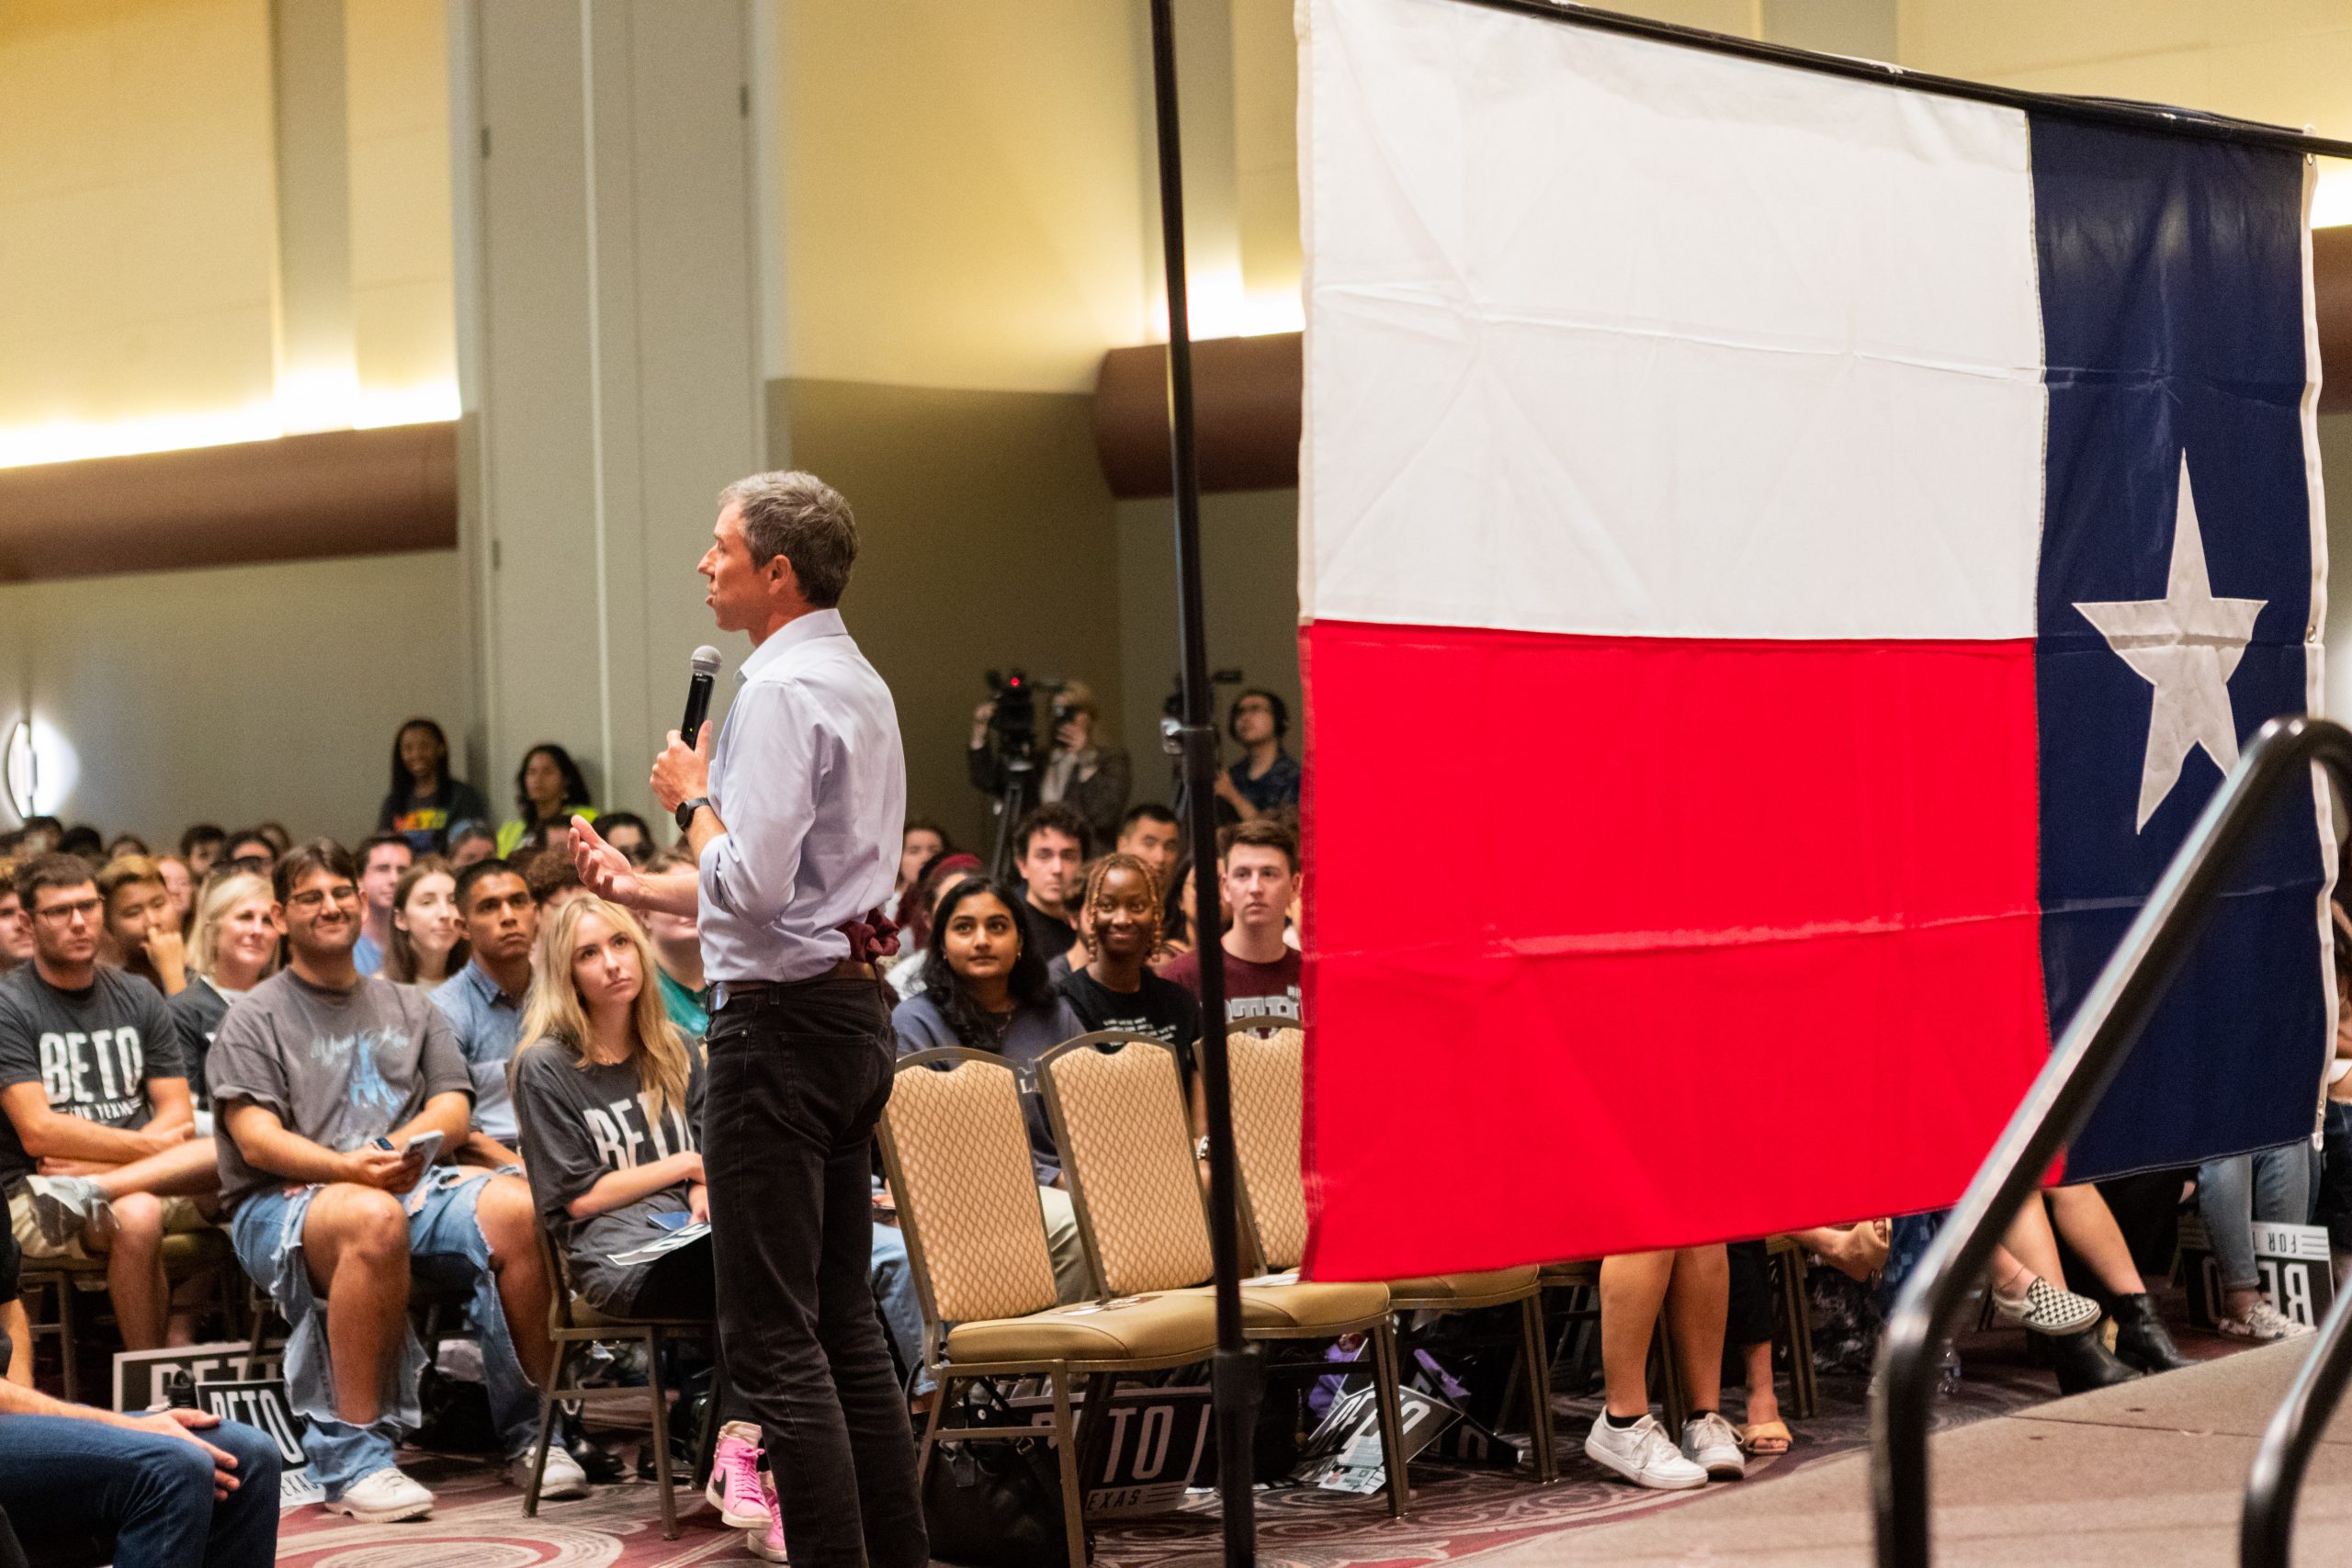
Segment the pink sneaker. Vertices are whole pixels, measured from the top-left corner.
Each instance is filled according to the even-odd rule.
[[[781,1510],[776,1506],[772,1478],[764,1478],[763,1496],[770,1517],[764,1528],[747,1530],[744,1538],[746,1546],[755,1556],[767,1562],[782,1563],[788,1562],[781,1523]]]
[[[759,1474],[763,1455],[760,1428],[748,1422],[733,1421],[723,1425],[716,1449],[711,1476],[705,1495],[729,1527],[751,1530],[765,1530],[775,1525],[775,1517]]]

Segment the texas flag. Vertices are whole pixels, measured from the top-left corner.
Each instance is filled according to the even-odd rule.
[[[1698,1242],[1946,1206],[1960,1193],[2245,739],[2269,716],[2318,710],[2324,566],[2304,161],[2292,154],[1860,82],[1453,0],[1305,0],[1301,85],[1308,310],[1301,566],[1309,715],[1306,1156],[1317,1275],[1376,1278]],[[2180,1165],[2310,1134],[2333,1032],[2326,892],[2335,852],[2324,795],[2309,788],[2276,819],[2066,1166],[2068,1179]]]

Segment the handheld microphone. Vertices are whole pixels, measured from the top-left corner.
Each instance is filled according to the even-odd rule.
[[[691,660],[692,674],[680,736],[688,748],[693,748],[707,715],[714,689],[715,678],[722,660],[717,648],[706,645],[695,649]]]

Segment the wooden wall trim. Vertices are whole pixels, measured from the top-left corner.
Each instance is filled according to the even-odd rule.
[[[1202,489],[1208,491],[1295,487],[1303,385],[1302,336],[1293,333],[1256,338],[1204,341],[1194,345],[1195,403]],[[1094,423],[1099,461],[1113,492],[1123,499],[1170,494],[1165,384],[1167,357],[1164,344],[1114,349],[1102,358],[1094,399]],[[2352,225],[2317,230],[2312,233],[2315,305],[2323,366],[2338,368],[2323,381],[2322,412],[2352,412]]]
[[[17,581],[455,547],[457,541],[457,425],[434,423],[292,435],[270,441],[0,469],[0,581]]]

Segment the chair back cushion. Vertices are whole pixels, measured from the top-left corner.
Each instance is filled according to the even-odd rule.
[[[1303,1055],[1303,1031],[1292,1026],[1265,1033],[1238,1031],[1227,1036],[1233,1120],[1245,1213],[1250,1219],[1264,1265],[1270,1271],[1296,1268],[1305,1254],[1307,1226],[1301,1164]]]
[[[896,1201],[926,1278],[932,1306],[944,1324],[1017,1316],[1055,1306],[1056,1290],[1017,1084],[1012,1069],[1000,1060],[963,1059],[944,1069],[910,1060],[900,1064],[884,1116],[893,1156]]]
[[[1186,1288],[1207,1280],[1213,1272],[1209,1237],[1175,1055],[1155,1041],[1131,1040],[1105,1049],[1083,1042],[1058,1048],[1040,1064],[1050,1078],[1060,1148],[1105,1290],[1114,1296]]]

